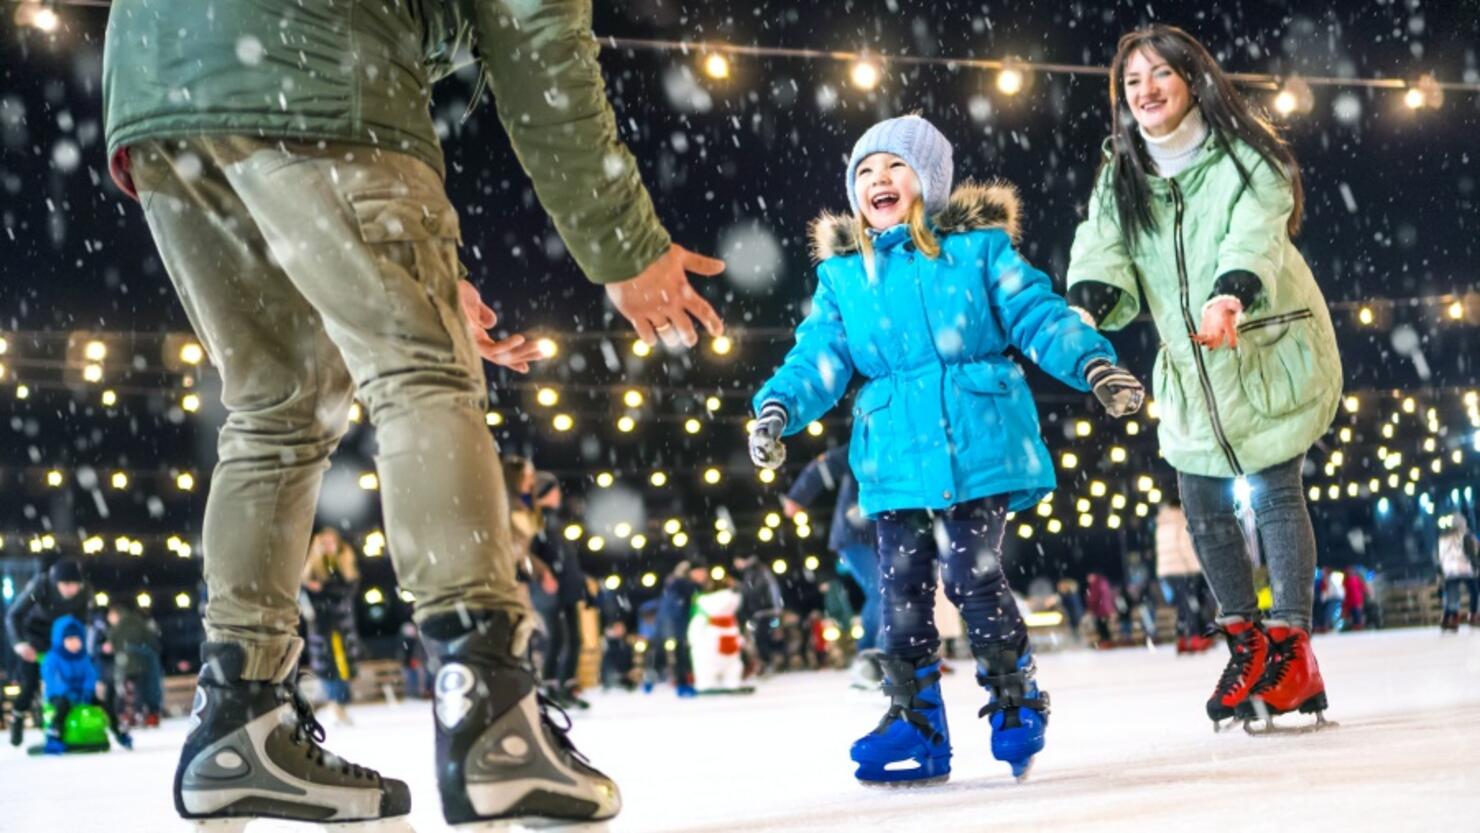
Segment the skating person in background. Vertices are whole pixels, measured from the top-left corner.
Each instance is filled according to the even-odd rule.
[[[587,600],[586,577],[580,563],[578,553],[569,546],[563,534],[564,520],[561,514],[564,501],[563,492],[556,477],[548,472],[539,472],[536,476],[532,502],[542,515],[541,530],[532,543],[533,554],[549,568],[556,589],[553,594],[544,594],[551,601],[545,614],[549,640],[543,666],[543,678],[548,694],[564,707],[587,707],[587,703],[581,699],[577,673],[582,649],[581,604]]]
[[[1212,641],[1205,633],[1213,619],[1211,606],[1206,606],[1206,586],[1187,526],[1187,520],[1179,502],[1174,499],[1163,504],[1158,511],[1155,522],[1156,566],[1157,577],[1164,584],[1177,611],[1177,653],[1201,653],[1211,647]]]
[[[607,625],[604,630],[604,644],[601,663],[601,683],[604,691],[617,686],[629,691],[636,687],[633,679],[634,659],[634,649],[625,622],[618,620]]]
[[[696,693],[692,683],[692,664],[688,641],[688,628],[692,613],[694,597],[710,578],[704,565],[682,560],[665,582],[657,612],[657,637],[649,642],[646,673],[643,685],[644,692],[651,692],[659,679],[661,669],[666,666],[678,696],[684,698],[693,697]]]
[[[980,683],[988,692],[993,754],[1022,776],[1043,743],[1048,701],[1039,692],[1025,627],[1011,596],[999,561],[1006,514],[1032,506],[1055,485],[1053,466],[1039,435],[1036,408],[1022,371],[1003,351],[1015,347],[1065,384],[1094,392],[1116,416],[1137,411],[1144,393],[1138,381],[1114,365],[1115,354],[1108,342],[1071,312],[1046,275],[1025,263],[1014,249],[1019,205],[1010,185],[965,185],[952,194],[952,152],[948,140],[926,119],[911,115],[875,124],[855,145],[844,175],[852,216],[824,215],[811,227],[818,279],[810,313],[797,329],[797,344],[753,399],[757,418],[750,439],[752,460],[772,469],[784,462],[782,439],[833,409],[856,372],[867,379],[855,402],[850,460],[863,512],[875,521],[884,600],[885,691],[892,703],[877,729],[855,742],[851,751],[861,782],[932,782],[949,776],[951,748],[940,686],[940,645],[933,612],[939,562],[948,597],[964,614]],[[937,523],[946,545],[937,547]]]
[[[1342,615],[1348,630],[1362,630],[1366,625],[1366,608],[1369,596],[1369,589],[1361,566],[1353,563],[1343,572],[1343,583],[1344,595],[1342,605]]]
[[[68,715],[72,708],[85,704],[98,704],[107,714],[110,727],[120,745],[132,750],[132,739],[126,728],[119,723],[117,714],[103,698],[103,686],[93,661],[86,651],[86,628],[80,620],[71,615],[64,615],[53,622],[50,647],[40,665],[44,697],[54,711],[46,733],[45,754],[59,755],[69,751],[63,737]]]
[[[825,490],[835,492],[835,501],[827,546],[837,554],[839,561],[861,589],[864,599],[860,617],[863,634],[857,641],[858,662],[870,666],[877,666],[878,633],[881,623],[882,596],[880,591],[878,559],[875,549],[876,531],[874,525],[859,509],[857,483],[848,466],[849,444],[843,444],[820,455],[807,465],[796,478],[783,501],[783,507],[788,519],[812,506]],[[875,676],[872,672],[857,667],[855,676]],[[848,622],[839,622],[840,626],[847,628]]]
[[[1061,609],[1065,617],[1071,638],[1075,643],[1081,640],[1080,626],[1085,613],[1085,602],[1080,590],[1079,583],[1071,577],[1065,577],[1058,582],[1055,587]]]
[[[133,715],[125,714],[125,707],[136,712],[144,725],[152,727],[159,724],[163,703],[160,632],[155,622],[123,601],[113,601],[106,611],[106,652],[112,658],[111,669],[114,697],[109,700],[109,706],[119,713],[120,718],[132,721]]]
[[[1324,601],[1323,617],[1327,630],[1340,629],[1342,624],[1342,613],[1345,606],[1346,588],[1343,574],[1338,569],[1325,570],[1325,586],[1322,594]]]
[[[1087,577],[1086,607],[1089,614],[1093,619],[1096,632],[1096,647],[1102,649],[1115,647],[1109,624],[1117,613],[1116,592],[1106,576],[1100,573],[1090,573]]]
[[[114,181],[138,196],[167,271],[222,381],[227,418],[204,515],[204,571],[210,589],[194,726],[183,751],[174,788],[177,812],[189,818],[272,815],[338,821],[398,816],[410,811],[406,785],[322,751],[323,732],[292,681],[299,651],[297,591],[322,477],[357,395],[376,430],[379,495],[398,584],[416,597],[416,616],[435,676],[436,770],[444,816],[451,823],[514,817],[584,820],[610,818],[621,808],[617,786],[575,752],[564,728],[549,718],[525,664],[531,612],[516,588],[501,473],[486,421],[487,386],[479,356],[520,372],[543,355],[532,339],[489,337],[497,316],[460,277],[458,215],[446,196],[444,161],[429,106],[432,83],[453,71],[453,55],[473,55],[516,155],[572,257],[647,343],[696,344],[695,319],[718,334],[720,317],[689,284],[686,269],[714,275],[724,265],[671,244],[617,129],[602,80],[589,0],[552,5],[454,2],[303,4],[295,0],[219,0],[205,15],[198,4],[119,0],[110,11],[103,63],[105,133]],[[218,750],[281,763],[222,771]],[[519,761],[483,756],[501,745],[529,750]]]
[[[1467,519],[1463,514],[1456,512],[1450,516],[1450,527],[1440,533],[1437,549],[1438,567],[1442,582],[1442,610],[1441,631],[1456,631],[1463,620],[1460,607],[1461,588],[1467,588],[1469,593],[1468,620],[1472,627],[1480,627],[1480,618],[1477,614],[1477,605],[1480,601],[1480,581],[1477,577],[1476,563],[1480,558],[1476,537],[1469,531]]]
[[[8,641],[18,659],[17,672],[11,677],[19,683],[20,691],[13,702],[10,740],[12,747],[23,744],[26,713],[33,709],[42,682],[38,656],[51,648],[53,623],[63,616],[74,616],[80,621],[86,621],[93,594],[84,582],[81,566],[74,560],[64,558],[34,577],[12,600],[6,614],[5,623]]]
[[[398,655],[402,669],[404,696],[409,699],[426,699],[431,696],[431,679],[427,669],[427,659],[425,649],[414,621],[407,621],[401,625],[398,643]]]
[[[1199,559],[1221,607],[1218,625],[1227,638],[1231,658],[1206,707],[1211,720],[1254,716],[1256,703],[1269,713],[1324,710],[1325,689],[1309,643],[1315,540],[1300,478],[1306,451],[1332,422],[1342,389],[1341,366],[1326,302],[1291,237],[1299,225],[1303,193],[1297,161],[1269,123],[1254,113],[1203,46],[1180,28],[1153,26],[1122,37],[1112,64],[1110,88],[1113,133],[1071,253],[1069,300],[1103,330],[1120,330],[1148,308],[1163,342],[1153,374],[1161,414],[1158,433],[1162,456],[1177,470],[1179,491]],[[1251,565],[1234,514],[1234,478],[1246,477],[1273,584],[1274,603],[1271,618],[1259,623]]]
[[[323,687],[327,702],[339,725],[352,725],[346,706],[352,701],[352,684],[357,674],[356,663],[362,652],[354,614],[360,576],[354,551],[335,528],[325,527],[312,538],[303,573],[304,618],[307,630],[310,665]]]
[[[752,553],[734,558],[733,565],[740,582],[739,589],[742,599],[739,615],[756,658],[758,675],[765,676],[780,670],[785,666],[784,640],[781,633],[781,620],[784,608],[779,584],[769,566]]]

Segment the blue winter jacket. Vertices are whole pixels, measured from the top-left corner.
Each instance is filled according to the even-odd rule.
[[[63,696],[74,703],[86,702],[93,697],[98,677],[96,669],[86,650],[86,630],[81,621],[69,614],[56,619],[52,626],[51,646],[41,664],[41,672],[44,685],[44,697],[49,700]],[[65,649],[64,639],[72,634],[83,640],[83,646],[78,652],[70,653]]]
[[[1093,359],[1116,360],[1112,345],[1071,311],[1045,274],[1026,263],[1015,249],[1019,200],[1009,184],[967,184],[954,191],[948,207],[930,220],[942,246],[938,259],[918,254],[903,224],[874,235],[875,273],[871,278],[864,266],[851,218],[825,214],[811,227],[819,281],[808,316],[797,329],[796,342],[779,369],[754,397],[755,410],[774,400],[788,411],[786,434],[796,433],[831,409],[844,394],[855,371],[867,379],[855,399],[850,464],[860,486],[860,508],[871,517],[890,509],[938,509],[987,496],[1008,495],[1013,510],[1028,508],[1056,485],[1052,462],[1041,439],[1035,403],[1020,366],[1004,352],[1013,347],[1067,385],[1086,391],[1085,366]]]

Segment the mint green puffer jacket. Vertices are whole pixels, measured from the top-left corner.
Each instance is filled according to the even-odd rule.
[[[1342,389],[1341,365],[1327,304],[1305,260],[1290,240],[1285,226],[1293,208],[1292,188],[1282,172],[1266,163],[1252,147],[1233,139],[1229,145],[1250,174],[1251,186],[1245,184],[1232,158],[1210,133],[1194,163],[1172,178],[1152,177],[1154,230],[1143,234],[1132,256],[1123,244],[1107,170],[1096,185],[1085,220],[1076,231],[1068,274],[1069,285],[1095,280],[1122,290],[1118,305],[1099,324],[1105,330],[1121,329],[1147,307],[1163,342],[1153,370],[1153,393],[1160,413],[1159,440],[1164,458],[1178,471],[1219,478],[1257,472],[1302,454],[1327,430],[1338,408]],[[1190,341],[1218,276],[1238,269],[1257,275],[1263,287],[1239,328],[1239,348],[1208,350]]]

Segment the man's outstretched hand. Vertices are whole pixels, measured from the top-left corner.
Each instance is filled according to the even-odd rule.
[[[468,280],[460,280],[459,285],[459,299],[463,314],[480,355],[487,361],[520,373],[528,372],[530,363],[546,357],[538,343],[528,340],[523,334],[516,334],[501,340],[495,340],[487,332],[497,324],[497,313],[483,302],[476,288]]]
[[[718,275],[726,268],[723,261],[691,252],[673,243],[664,254],[636,276],[628,280],[605,285],[608,295],[615,307],[632,325],[644,342],[653,346],[660,337],[669,347],[681,343],[692,348],[698,341],[698,334],[691,318],[698,320],[712,336],[723,334],[723,321],[710,304],[690,285],[687,272],[708,276]]]

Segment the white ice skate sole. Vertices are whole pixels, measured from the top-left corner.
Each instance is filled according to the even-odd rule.
[[[418,833],[405,817],[335,822],[319,822],[269,818],[243,818],[200,819],[190,820],[196,833]]]
[[[603,833],[610,830],[610,821],[567,821],[542,818],[527,818],[525,819],[508,819],[493,821],[476,821],[453,825],[448,828],[459,833],[503,833],[507,831],[542,830],[570,831],[570,833]]]

